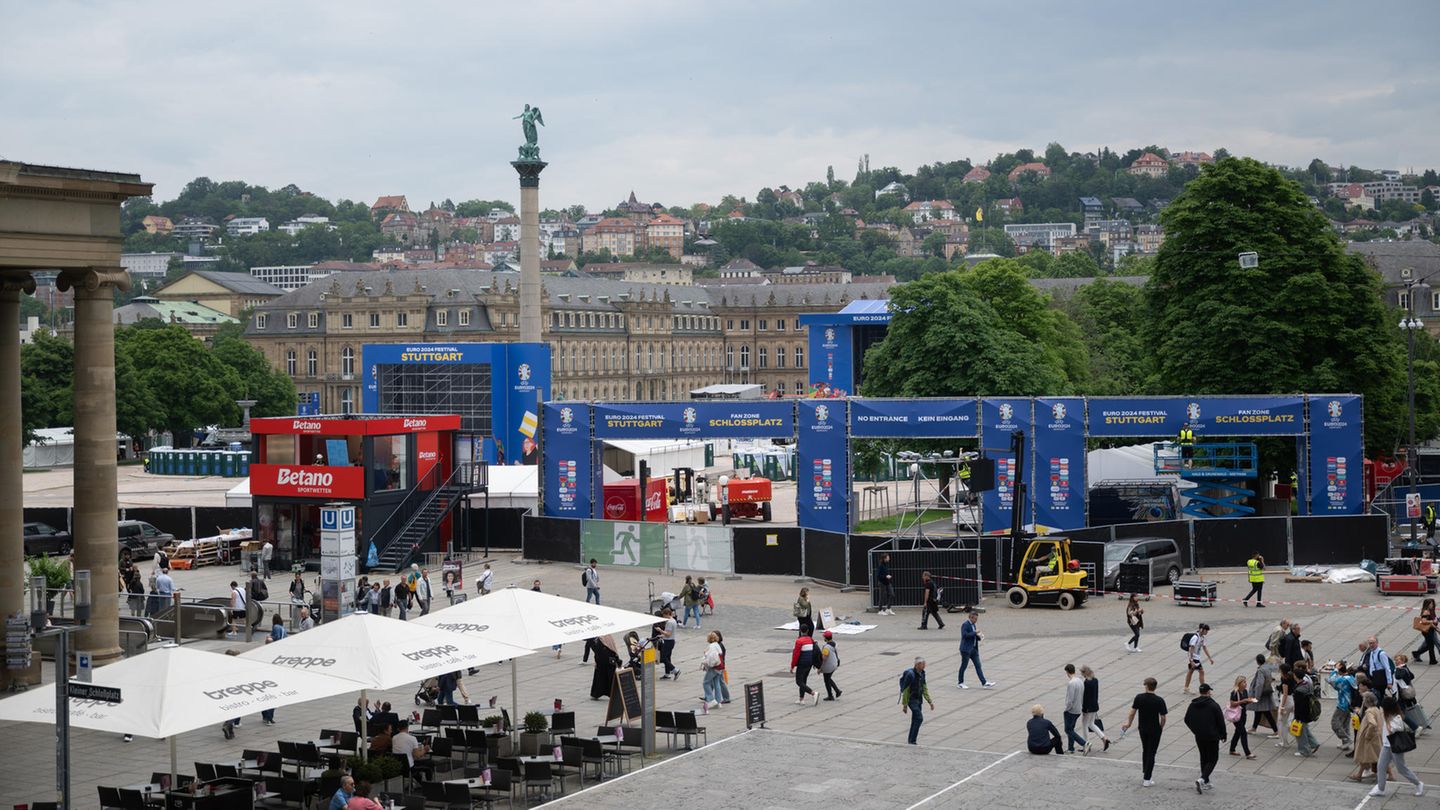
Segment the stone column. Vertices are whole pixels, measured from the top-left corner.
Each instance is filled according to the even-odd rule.
[[[27,275],[20,278],[0,281],[0,571],[11,573],[0,577],[0,616],[6,617],[18,613],[28,616],[29,607],[25,603],[23,578],[18,574],[24,567],[23,537],[22,432],[20,352],[20,294],[34,291],[34,281]],[[0,687],[10,685],[0,678]],[[5,639],[0,635],[0,651]]]
[[[538,226],[539,204],[538,193],[539,175],[547,164],[541,160],[513,160],[512,165],[519,175],[521,194],[521,229],[520,238],[521,270],[519,290],[519,342],[539,343],[542,339],[541,306],[541,286],[539,266],[539,231]]]
[[[93,591],[90,629],[80,634],[75,650],[91,652],[99,662],[120,657],[118,630],[118,550],[116,528],[118,513],[116,458],[116,401],[114,352],[113,295],[115,288],[129,289],[130,280],[124,268],[98,267],[64,272],[58,280],[60,288],[73,287],[75,308],[74,337],[74,563],[76,570],[89,569]]]

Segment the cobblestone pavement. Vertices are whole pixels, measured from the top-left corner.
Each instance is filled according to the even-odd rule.
[[[1281,615],[1300,621],[1321,659],[1352,656],[1357,642],[1374,632],[1392,655],[1417,645],[1409,623],[1419,600],[1381,597],[1371,585],[1286,584],[1276,572],[1267,586],[1270,607],[1262,610],[1225,602],[1211,608],[1181,607],[1159,597],[1146,604],[1146,629],[1140,654],[1127,654],[1122,601],[1096,598],[1079,610],[1009,609],[993,597],[981,622],[985,673],[998,688],[957,690],[959,615],[946,615],[946,630],[917,631],[917,611],[901,609],[896,617],[864,614],[868,595],[811,586],[814,604],[879,625],[865,634],[838,637],[843,664],[835,677],[845,692],[840,701],[798,706],[788,668],[792,634],[771,628],[786,621],[800,583],[784,577],[711,578],[718,608],[703,624],[726,634],[734,703],[701,718],[713,743],[743,730],[741,683],[764,680],[769,727],[778,731],[887,743],[903,743],[908,725],[897,704],[897,678],[917,655],[926,657],[935,710],[927,713],[920,748],[1008,753],[1022,747],[1030,706],[1039,701],[1058,719],[1063,698],[1063,663],[1090,664],[1101,679],[1102,718],[1114,733],[1145,676],[1155,676],[1173,714],[1158,756],[1177,807],[1183,796],[1197,763],[1194,745],[1179,723],[1185,707],[1183,654],[1177,644],[1179,634],[1202,620],[1214,626],[1210,641],[1216,661],[1206,672],[1219,691],[1255,669],[1252,659]],[[1071,805],[1148,806],[1170,792],[1138,787],[1138,743],[1133,737],[1084,759],[1017,757],[965,784],[996,785],[993,807],[1048,798]],[[1353,762],[1340,754],[1326,723],[1320,724],[1320,754],[1303,760],[1261,738],[1252,740],[1257,760],[1221,755],[1216,791],[1205,799],[1234,806],[1316,786],[1312,807],[1353,807],[1357,785],[1343,781]],[[311,740],[321,728],[348,728],[354,698],[335,698],[280,710],[273,728],[248,717],[234,741],[225,741],[217,728],[192,731],[178,740],[183,771],[191,762],[235,762],[244,748],[272,748],[275,740]],[[126,745],[113,735],[76,731],[72,755],[75,807],[94,807],[97,785],[127,785],[168,766],[166,743],[140,739]],[[588,700],[591,668],[579,665],[579,649],[567,645],[558,659],[545,651],[520,661],[520,710],[549,706],[557,696],[578,712],[579,727],[599,725],[604,704]],[[0,785],[0,806],[52,798],[54,751],[51,729],[35,724],[0,723],[0,759],[7,764]],[[702,632],[684,629],[674,654],[683,676],[657,684],[658,709],[687,710],[699,707]],[[601,598],[609,605],[644,610],[650,578],[658,590],[678,591],[683,574],[604,569]],[[494,561],[497,585],[526,585],[538,577],[546,591],[582,599],[575,565],[529,564],[501,557]],[[510,702],[509,666],[489,666],[464,681],[472,700]],[[176,572],[177,583],[192,597],[223,595],[235,567]],[[772,803],[790,773],[781,770],[750,778],[737,766],[723,765],[705,780],[749,783]],[[1427,733],[1408,760],[1422,779],[1440,785],[1436,738]],[[1440,709],[1440,668],[1418,664],[1417,692],[1428,707]],[[1245,592],[1243,573],[1205,572],[1220,581],[1220,597],[1236,599]],[[824,753],[776,758],[807,772],[827,767]],[[1383,807],[1410,807],[1417,801],[1397,785]],[[245,647],[243,641],[220,639],[194,642],[203,649]],[[972,772],[955,767],[938,774],[939,789]],[[413,709],[412,689],[379,696]],[[1282,602],[1365,605],[1345,608],[1286,605]],[[837,765],[825,776],[849,779],[853,770]],[[1069,780],[1079,780],[1085,791],[1071,796]],[[271,592],[284,593],[284,579],[276,577]],[[926,765],[896,771],[918,776]],[[880,745],[888,757],[905,751]],[[817,675],[810,684],[824,691]]]

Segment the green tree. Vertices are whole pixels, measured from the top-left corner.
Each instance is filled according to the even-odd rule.
[[[149,388],[139,374],[129,345],[117,341],[115,363],[116,385],[116,418],[117,430],[133,438],[145,437],[152,431],[162,430],[165,426],[165,410],[160,401],[159,393]]]
[[[1134,395],[1144,392],[1152,359],[1141,335],[1144,312],[1144,295],[1141,288],[1123,282],[1098,279],[1079,288],[1063,307],[1073,320],[1083,338],[1089,358],[1089,383],[1086,393],[1094,395]]]
[[[1161,215],[1167,234],[1147,288],[1147,320],[1142,334],[1155,355],[1155,390],[1179,394],[1355,392],[1365,395],[1366,446],[1369,452],[1391,452],[1402,436],[1405,422],[1405,356],[1396,321],[1382,303],[1380,278],[1344,247],[1295,182],[1285,180],[1277,170],[1250,159],[1228,158],[1206,168]],[[1258,268],[1240,268],[1236,255],[1248,250],[1259,254]],[[1437,424],[1432,406],[1422,417],[1429,437]]]
[[[163,423],[179,443],[185,443],[192,430],[214,424],[236,424],[240,413],[234,402],[244,391],[244,382],[236,371],[227,366],[205,348],[203,344],[178,325],[154,326],[142,323],[117,329],[116,344],[123,343],[134,364],[138,381],[159,396],[163,412]]]
[[[44,332],[36,333],[33,342],[22,346],[21,360],[22,424],[27,440],[32,439],[34,429],[73,426],[73,410],[72,391],[74,368],[73,346],[67,341]]]
[[[1001,229],[992,227],[970,231],[969,252],[973,254],[991,253],[1003,257],[1014,257],[1016,253],[1016,247],[1012,238]]]
[[[291,378],[273,367],[260,352],[244,341],[242,324],[227,324],[213,337],[210,352],[217,360],[239,376],[241,387],[234,398],[247,398],[256,400],[257,404],[251,413],[256,416],[283,416],[293,412],[296,399],[296,390]]]

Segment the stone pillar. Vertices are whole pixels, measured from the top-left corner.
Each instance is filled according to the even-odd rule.
[[[519,291],[519,342],[539,343],[542,339],[540,262],[539,255],[540,248],[538,223],[539,209],[538,187],[540,174],[547,164],[537,159],[513,161],[512,165],[519,175],[521,194],[521,228],[520,239],[521,269]]]
[[[18,572],[24,569],[23,534],[22,433],[20,351],[20,294],[34,291],[34,281],[27,275],[21,280],[0,280],[0,570],[11,574],[0,577],[0,618],[19,613],[28,616],[29,607],[25,604],[24,583]],[[0,686],[8,687],[9,683],[0,678]],[[5,639],[0,635],[0,651]]]
[[[120,657],[118,629],[118,550],[116,529],[117,513],[115,349],[113,314],[114,288],[129,289],[129,277],[123,268],[99,267],[61,273],[60,288],[73,287],[75,308],[74,337],[74,563],[76,570],[89,569],[93,591],[90,629],[80,634],[75,649],[91,652],[99,662]]]

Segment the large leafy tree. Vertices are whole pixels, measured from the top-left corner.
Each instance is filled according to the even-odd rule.
[[[1187,394],[1357,392],[1365,395],[1366,444],[1370,452],[1391,450],[1401,438],[1405,423],[1405,354],[1394,314],[1382,304],[1380,278],[1346,250],[1299,187],[1276,170],[1250,159],[1228,158],[1206,168],[1161,215],[1167,236],[1146,289],[1147,315],[1143,333],[1155,356],[1155,387],[1161,391]],[[1258,252],[1259,267],[1240,268],[1237,253]],[[1433,403],[1427,403],[1425,436],[1434,432]]]
[[[1132,395],[1143,393],[1149,371],[1151,356],[1140,333],[1144,308],[1144,294],[1141,288],[1123,282],[1098,279],[1079,288],[1063,307],[1078,328],[1088,352],[1089,364],[1089,383],[1085,393],[1096,395]]]
[[[163,425],[173,433],[177,442],[184,442],[193,430],[215,424],[236,424],[239,419],[238,407],[233,403],[245,393],[245,386],[240,374],[226,365],[180,326],[142,323],[117,330],[117,344],[122,344],[133,362],[138,382],[156,394],[163,411]]]
[[[212,340],[211,354],[240,377],[242,387],[239,393],[258,402],[251,413],[256,416],[280,416],[293,413],[296,399],[296,391],[292,379],[274,368],[261,353],[243,340],[243,328],[238,323],[225,326]]]
[[[1084,373],[1084,351],[1059,313],[1049,308],[1047,299],[1029,286],[1019,265],[1011,261],[991,261],[967,272],[933,273],[891,290],[891,307],[894,314],[885,339],[866,352],[863,393],[868,396],[941,396],[1065,394],[1077,389],[1070,372]]]

